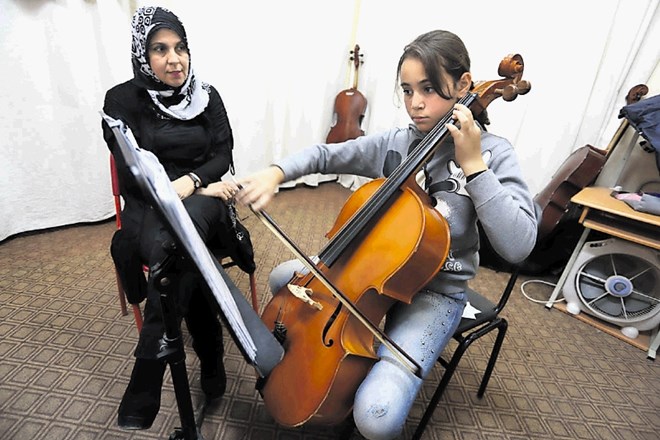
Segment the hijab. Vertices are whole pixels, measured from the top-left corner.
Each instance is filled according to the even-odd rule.
[[[191,63],[189,60],[188,75],[185,82],[182,86],[174,88],[159,80],[149,64],[148,51],[148,45],[155,32],[163,27],[174,31],[188,47],[188,42],[184,26],[177,16],[166,8],[147,6],[138,9],[132,19],[132,44],[131,49],[134,83],[147,91],[153,102],[162,112],[171,117],[182,120],[190,120],[202,113],[209,102],[210,85],[197,80],[194,74]]]

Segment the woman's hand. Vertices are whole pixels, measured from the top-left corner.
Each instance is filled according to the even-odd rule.
[[[257,211],[265,207],[272,199],[276,191],[278,186],[285,178],[283,171],[278,166],[271,166],[238,181],[242,187],[241,191],[237,194],[236,199],[241,203],[248,206]]]
[[[182,200],[193,194],[195,192],[195,188],[193,180],[187,175],[183,175],[172,182],[174,188],[178,196]]]
[[[460,129],[455,125],[451,124],[446,125],[454,141],[456,160],[466,176],[488,169],[487,165],[483,159],[481,149],[481,131],[474,121],[473,116],[469,108],[461,104],[456,104],[453,111],[454,119],[459,123]]]
[[[218,181],[210,184],[206,187],[199,188],[196,193],[200,195],[215,197],[219,198],[226,202],[231,200],[238,191],[238,186],[234,182],[226,181]]]

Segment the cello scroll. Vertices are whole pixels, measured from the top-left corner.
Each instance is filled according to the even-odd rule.
[[[478,102],[472,106],[473,114],[476,116],[483,112],[492,101],[501,96],[504,101],[513,101],[520,95],[528,93],[531,89],[531,84],[529,81],[522,79],[524,68],[524,63],[521,55],[517,54],[510,54],[501,61],[498,68],[498,75],[504,77],[500,80],[488,81],[481,81],[475,82],[472,92],[479,95]]]

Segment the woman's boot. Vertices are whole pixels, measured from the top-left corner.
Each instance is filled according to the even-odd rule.
[[[191,335],[193,348],[200,360],[201,370],[201,387],[208,399],[214,399],[223,395],[226,388],[226,376],[223,359],[224,349],[222,328],[213,307],[210,306],[202,292],[198,291],[191,296],[189,313],[186,317],[186,324]]]
[[[157,360],[136,358],[130,381],[122,399],[118,412],[118,424],[122,429],[135,430],[146,429],[150,428],[159,411],[163,378],[167,363]]]
[[[223,358],[224,350],[223,341],[220,335],[216,342],[211,347],[207,346],[196,351],[200,360],[201,370],[201,387],[208,400],[220,397],[225,393],[226,387],[226,375]]]

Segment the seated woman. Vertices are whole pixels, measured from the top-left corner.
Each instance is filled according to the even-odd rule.
[[[160,7],[144,7],[137,10],[132,20],[132,52],[133,78],[110,89],[105,95],[104,112],[129,126],[140,146],[156,155],[167,173],[202,239],[212,248],[216,245],[226,247],[231,243],[232,221],[227,203],[237,190],[235,184],[219,181],[232,166],[233,135],[222,99],[214,87],[197,79],[192,69],[186,33],[182,23],[172,12]],[[157,358],[160,340],[164,333],[158,290],[147,287],[142,270],[143,263],[153,267],[167,256],[167,247],[172,238],[154,211],[143,198],[121,155],[111,130],[103,123],[104,138],[116,160],[121,190],[125,205],[121,213],[122,228],[112,238],[111,253],[131,303],[137,303],[146,297],[143,326],[135,353],[136,359],[128,386],[119,407],[118,424],[124,429],[146,429],[150,427],[159,410],[165,362]],[[201,362],[201,387],[209,399],[223,395],[226,385],[223,357],[222,329],[213,308],[208,303],[201,290],[205,287],[196,268],[187,260],[177,260],[175,267],[178,277],[174,280],[178,318],[184,318],[193,340],[193,347]]]

